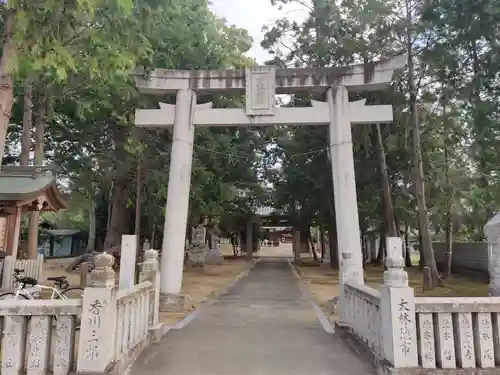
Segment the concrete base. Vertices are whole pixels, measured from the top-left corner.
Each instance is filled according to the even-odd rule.
[[[120,375],[119,370],[119,369],[116,363],[113,363],[108,366],[104,372],[79,372],[75,371],[70,373],[70,375]]]
[[[185,306],[186,302],[189,298],[189,296],[184,294],[176,294],[160,293],[160,301],[159,310],[162,312],[180,312],[184,311]]]
[[[204,259],[205,264],[222,264],[224,263],[224,259],[222,254],[221,253],[219,248],[214,248],[209,250],[207,254],[205,256],[205,261]]]
[[[192,265],[194,266],[203,267],[205,262],[205,259],[207,251],[204,249],[193,249],[189,251],[189,259]]]
[[[153,326],[149,327],[149,330],[150,340],[152,343],[156,343],[160,341],[163,336],[164,327],[162,326],[165,324],[161,323],[159,323],[155,326]]]
[[[339,306],[340,298],[339,296],[335,296],[327,300],[328,305],[332,314],[334,314],[338,307]]]
[[[346,348],[355,353],[360,357],[370,362],[377,370],[377,375],[500,375],[500,367],[484,369],[477,368],[463,369],[459,368],[455,369],[438,369],[410,368],[395,368],[387,361],[374,354],[371,348],[370,348],[354,336],[348,326],[345,325],[340,322],[335,322],[335,335],[344,343]]]
[[[413,368],[403,369],[405,368],[396,369],[387,366],[380,370],[379,374],[384,375],[496,375],[500,374],[500,368],[491,368],[485,369],[475,368],[463,369],[459,368],[455,369],[433,369]]]

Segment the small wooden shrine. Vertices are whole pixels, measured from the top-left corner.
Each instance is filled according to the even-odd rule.
[[[2,166],[0,172],[0,254],[7,255],[17,255],[17,250],[19,246],[19,238],[21,219],[23,213],[36,211],[37,212],[56,211],[67,208],[67,202],[57,187],[55,181],[55,177],[52,171],[53,167],[49,166],[29,166],[25,167],[15,166]],[[37,247],[38,218],[36,222],[30,223],[30,227],[28,239],[28,248],[32,249]]]

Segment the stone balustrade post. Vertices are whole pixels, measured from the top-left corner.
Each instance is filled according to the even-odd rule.
[[[159,269],[159,258],[158,251],[153,249],[145,250],[144,256],[144,260],[141,265],[141,269],[139,277],[139,282],[147,281],[151,281],[154,286],[154,294],[150,305],[149,326],[150,328],[157,327],[159,323],[159,316],[160,294],[160,283],[161,281]]]
[[[95,266],[90,275],[90,286],[84,289],[81,321],[81,325],[78,349],[77,366],[76,373],[90,373],[97,374],[107,372],[114,361],[116,322],[117,309],[115,279],[115,273],[112,268],[114,261],[114,257],[108,253],[103,253],[96,256],[94,261]]]
[[[405,368],[418,367],[417,339],[414,291],[408,284],[408,275],[404,268],[404,260],[402,256],[402,242],[400,237],[387,237],[387,256],[386,261],[387,271],[384,272],[384,283],[380,288],[380,307],[382,326],[382,344],[384,359],[388,361],[394,368]]]

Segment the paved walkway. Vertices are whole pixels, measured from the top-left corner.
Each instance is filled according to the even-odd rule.
[[[243,278],[213,305],[206,306],[194,320],[180,330],[171,330],[159,344],[150,347],[140,356],[130,371],[130,375],[317,375],[371,375],[375,373],[372,367],[344,348],[335,336],[324,332],[309,302],[302,294],[299,282],[293,273],[287,260],[267,258],[259,261],[247,277]]]

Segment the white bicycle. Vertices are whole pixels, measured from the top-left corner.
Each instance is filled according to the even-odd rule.
[[[22,299],[31,300],[39,298],[42,290],[51,290],[51,295],[49,299],[53,300],[56,299],[82,298],[84,289],[80,287],[70,287],[66,276],[62,276],[48,277],[47,280],[54,282],[54,287],[37,284],[39,283],[35,278],[22,276],[20,275],[25,271],[21,269],[14,269],[14,276],[16,287],[15,291],[11,292],[7,292],[0,294],[0,299]]]
[[[25,271],[21,269],[14,269],[14,277],[16,285],[16,289],[12,292],[0,293],[0,300],[12,299],[23,300],[34,300],[39,299],[42,290],[50,290],[51,292],[50,300],[64,300],[78,298],[83,298],[84,288],[78,287],[70,287],[66,276],[60,276],[48,277],[47,280],[54,282],[54,287],[37,284],[39,282],[34,278],[20,275]],[[79,329],[79,323],[77,323],[77,329]],[[55,316],[54,320],[58,320]]]

